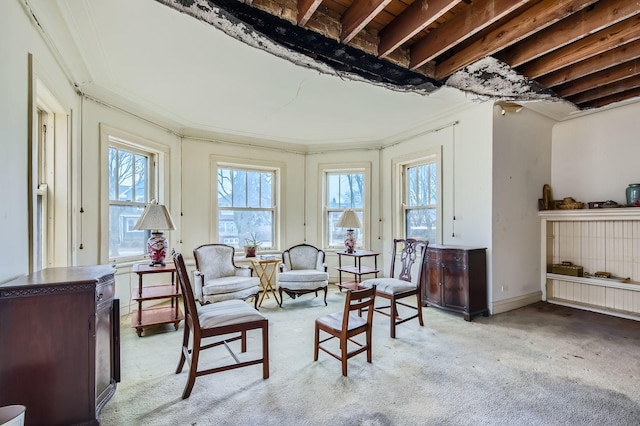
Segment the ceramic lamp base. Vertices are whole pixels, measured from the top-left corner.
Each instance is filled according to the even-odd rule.
[[[344,244],[346,249],[345,251],[348,253],[354,253],[355,251],[356,242],[357,242],[355,233],[353,229],[348,229],[345,234],[344,240]]]
[[[147,244],[148,253],[151,260],[150,266],[160,265],[163,266],[165,265],[165,259],[167,251],[168,246],[167,241],[162,232],[153,232],[150,238],[148,239]]]

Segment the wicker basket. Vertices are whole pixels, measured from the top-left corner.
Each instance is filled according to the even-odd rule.
[[[572,202],[574,203],[560,204],[557,207],[560,209],[568,210],[575,209],[580,209],[584,208],[584,203],[582,202]]]

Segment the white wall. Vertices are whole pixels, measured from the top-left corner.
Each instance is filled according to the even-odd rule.
[[[0,68],[0,140],[2,151],[0,158],[0,179],[3,183],[0,190],[0,228],[2,232],[2,244],[0,244],[0,284],[28,272],[28,197],[31,191],[27,188],[28,152],[28,98],[29,76],[28,63],[29,53],[33,54],[34,73],[45,82],[66,109],[76,108],[78,100],[63,73],[43,42],[39,34],[32,25],[28,16],[17,1],[3,1],[1,5],[0,20],[3,35],[0,39],[0,54],[2,61]]]
[[[255,146],[245,146],[211,140],[197,140],[185,138],[182,145],[182,153],[183,157],[181,190],[182,194],[182,225],[181,234],[183,255],[187,258],[193,258],[193,249],[200,245],[212,242],[212,226],[217,226],[217,218],[215,224],[211,213],[213,197],[217,194],[216,182],[212,167],[213,158],[226,158],[227,161],[276,163],[284,168],[282,176],[284,191],[281,195],[281,222],[284,229],[284,237],[280,245],[283,249],[291,245],[302,242],[305,237],[304,199],[305,183],[304,155],[276,149],[268,149]],[[309,244],[316,244],[313,239]]]
[[[553,130],[551,184],[554,200],[570,196],[581,202],[614,200],[619,203],[626,203],[625,191],[628,184],[640,182],[640,145],[639,141],[640,129],[640,102],[583,116],[556,124]]]
[[[414,153],[431,149],[442,149],[442,244],[491,248],[491,231],[490,227],[491,211],[491,106],[487,102],[454,112],[448,117],[432,124],[434,131],[424,133],[412,139],[387,148],[382,151],[380,172],[381,180],[381,217],[383,226],[382,243],[384,270],[387,271],[390,263],[391,243],[398,231],[392,224],[398,220],[396,212],[392,211],[394,191],[393,187],[394,173],[392,164],[394,160]]]
[[[555,121],[525,108],[521,112],[501,115],[499,107],[495,107],[493,114],[493,152],[492,253],[491,260],[493,272],[489,290],[493,313],[502,312],[540,300],[540,262],[535,261],[540,257],[540,220],[538,216],[537,200],[542,197],[543,184],[550,183],[551,167],[551,132]]]

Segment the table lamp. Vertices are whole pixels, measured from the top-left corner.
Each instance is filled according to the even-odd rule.
[[[357,237],[354,231],[354,228],[360,228],[361,224],[357,215],[353,210],[349,209],[343,212],[336,225],[336,227],[343,228],[348,228],[345,234],[344,241],[346,252],[351,253],[355,253],[355,248],[357,241]]]
[[[145,208],[134,228],[137,230],[150,230],[153,232],[147,242],[147,248],[151,261],[150,266],[160,265],[164,266],[168,246],[167,241],[163,234],[162,230],[175,230],[175,226],[171,217],[168,211],[164,205],[160,205],[153,199]]]

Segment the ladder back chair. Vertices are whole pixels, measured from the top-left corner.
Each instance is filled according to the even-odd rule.
[[[181,354],[176,374],[181,372],[186,361],[189,365],[189,376],[182,396],[183,400],[189,397],[197,377],[218,372],[249,366],[262,363],[263,379],[267,379],[269,375],[269,352],[268,321],[266,317],[243,301],[235,299],[212,303],[197,307],[182,254],[173,251],[173,256],[178,278],[182,292],[185,314],[184,333]],[[261,330],[262,340],[262,357],[256,359],[241,361],[228,344],[236,340],[241,340],[241,352],[247,352],[247,330]],[[198,370],[200,351],[214,347],[224,345],[236,362],[212,368]],[[233,336],[203,345],[204,339],[229,334]],[[191,347],[189,347],[190,336],[194,336]]]
[[[316,319],[315,328],[314,361],[318,361],[319,349],[342,362],[342,375],[347,377],[347,359],[366,351],[368,364],[372,362],[372,331],[373,309],[377,289],[373,286],[367,289],[359,290],[349,290],[346,295],[344,309],[343,311],[324,316]],[[322,344],[335,338],[340,339],[340,354],[335,353]],[[355,340],[354,337],[365,332],[365,343],[361,343]],[[320,331],[330,335],[320,341]],[[359,315],[363,310],[367,311],[366,319]],[[349,342],[353,343],[351,347],[355,345],[354,349],[349,350]]]
[[[394,239],[389,277],[373,278],[362,281],[358,286],[363,287],[376,286],[376,295],[389,301],[388,305],[374,307],[374,310],[390,318],[390,338],[396,338],[396,326],[410,320],[417,318],[421,327],[423,324],[421,294],[423,269],[426,262],[426,249],[428,245],[428,241],[412,239]],[[415,314],[403,317],[399,316],[398,304],[415,311]],[[417,267],[417,279],[412,281],[412,269],[419,254],[421,258]],[[401,246],[399,263],[401,268],[397,277],[395,276],[397,252],[398,246]],[[400,299],[415,296],[416,305],[410,305]]]

